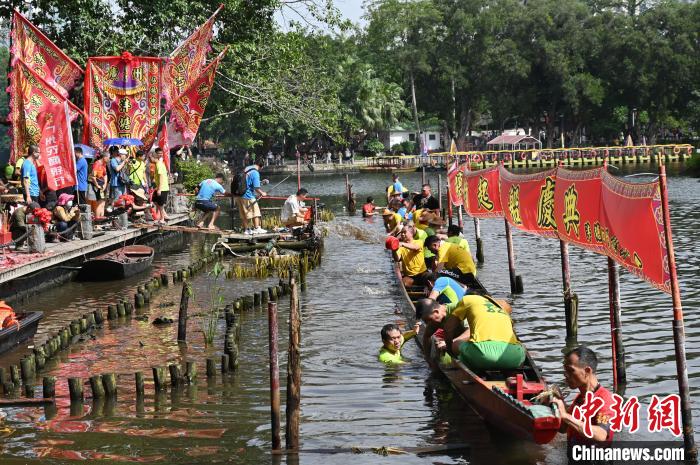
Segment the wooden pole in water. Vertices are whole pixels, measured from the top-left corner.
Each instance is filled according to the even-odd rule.
[[[484,257],[483,246],[483,242],[481,237],[480,224],[480,218],[473,218],[475,230],[476,251],[477,263],[483,264],[485,260]],[[460,222],[461,220],[461,206],[460,208]]]
[[[71,403],[78,402],[82,402],[84,398],[83,389],[83,382],[82,378],[68,378],[69,395],[70,397]]]
[[[611,336],[612,356],[613,366],[613,378],[614,390],[618,392],[618,386],[626,384],[626,376],[625,355],[621,332],[621,311],[619,287],[619,274],[618,267],[615,261],[607,257],[609,288],[609,301]]]
[[[298,190],[301,189],[301,156],[297,151],[297,178]]]
[[[426,177],[425,166],[423,163],[421,167],[422,175],[422,184],[426,184]]]
[[[568,243],[560,240],[560,248],[562,275],[564,301],[565,309],[566,333],[566,341],[575,341],[577,337],[578,324],[577,320],[578,312],[577,304],[574,300],[571,290],[570,278],[569,255]]]
[[[51,398],[55,397],[55,388],[56,378],[52,376],[48,376],[43,378],[43,398]]]
[[[453,223],[453,209],[451,197],[450,192],[450,188],[449,173],[446,177],[446,194],[448,217],[448,224],[450,227]],[[457,211],[459,211],[459,223],[460,229],[462,228],[461,217],[461,209]]]
[[[182,288],[181,300],[180,304],[178,320],[178,336],[177,338],[178,342],[186,342],[187,318],[189,297],[191,293],[191,287],[189,282],[185,281]]]
[[[275,450],[280,449],[281,445],[280,428],[280,390],[279,377],[278,354],[278,341],[277,306],[277,302],[269,302],[268,307],[269,350],[270,381],[271,419],[272,449]]]
[[[300,402],[301,376],[300,333],[301,320],[298,305],[298,295],[297,286],[294,278],[291,278],[290,314],[289,319],[289,341],[287,375],[286,430],[286,449],[299,449]]]
[[[664,229],[671,286],[671,291],[673,306],[673,328],[676,368],[680,399],[684,442],[686,454],[685,459],[691,462],[697,459],[697,450],[695,444],[689,390],[687,365],[685,347],[685,337],[682,305],[677,274],[671,227],[665,166],[660,163],[659,168],[659,182],[664,224]]]
[[[514,252],[511,233],[510,226],[506,218],[504,220],[506,237],[507,243],[508,265],[509,269],[510,287],[512,294],[518,294],[517,283],[517,278],[515,268],[515,261]]]
[[[438,173],[438,200],[439,210],[442,211],[442,197],[443,193],[442,192],[442,175]],[[450,210],[450,215],[449,213],[450,221],[450,225],[451,223],[451,207]],[[449,203],[449,194],[448,196],[448,205]]]

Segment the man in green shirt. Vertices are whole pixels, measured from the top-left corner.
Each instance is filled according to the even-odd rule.
[[[16,241],[16,247],[19,249],[24,243],[27,237],[24,237],[28,230],[27,226],[26,217],[32,213],[36,209],[40,208],[39,204],[35,202],[32,202],[25,206],[20,206],[14,210],[10,219],[10,229],[12,240]]]
[[[399,364],[404,363],[400,351],[404,344],[419,333],[420,329],[419,323],[417,322],[414,329],[401,334],[399,327],[395,324],[388,324],[383,327],[381,331],[381,334],[383,345],[379,352],[378,357],[379,361],[389,364]]]
[[[146,171],[146,164],[144,158],[144,153],[141,149],[136,152],[135,158],[131,162],[129,170],[129,176],[132,182],[132,188],[147,188]]]
[[[470,248],[468,243],[466,239],[461,236],[461,228],[457,225],[449,225],[447,232],[447,238],[446,242],[456,244],[461,248],[470,253]]]

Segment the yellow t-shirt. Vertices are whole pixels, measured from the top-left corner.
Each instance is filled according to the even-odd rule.
[[[169,187],[168,172],[166,166],[162,160],[158,160],[156,163],[156,183],[157,187],[161,192],[165,191],[169,191]]]
[[[461,248],[467,251],[468,252],[470,252],[470,248],[468,243],[467,240],[458,236],[453,236],[446,239],[446,242],[456,244]]]
[[[519,342],[514,332],[512,321],[508,313],[490,300],[482,296],[476,295],[467,295],[461,300],[456,308],[452,311],[451,315],[458,318],[463,321],[467,320],[471,333],[470,338],[470,342],[495,341],[504,342],[514,344],[518,344]]]
[[[476,268],[472,258],[470,252],[460,247],[459,245],[447,242],[443,242],[438,251],[437,258],[438,263],[444,263],[444,269],[459,269],[463,274],[471,273],[476,277]]]
[[[411,243],[420,245],[421,249],[417,251],[411,250],[405,247],[400,247],[397,251],[397,256],[401,259],[402,273],[405,276],[415,276],[427,271],[423,251],[423,241],[421,240],[413,239]]]

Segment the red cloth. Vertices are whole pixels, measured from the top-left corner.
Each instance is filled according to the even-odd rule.
[[[594,396],[602,400],[604,404],[591,419],[591,424],[602,427],[608,431],[608,435],[605,442],[608,443],[612,442],[614,433],[610,428],[609,422],[614,416],[614,412],[612,408],[615,402],[609,390],[599,385],[593,392]],[[577,444],[582,444],[591,445],[597,443],[591,439],[581,434],[571,428],[567,428],[567,440],[569,448]],[[576,406],[582,406],[585,400],[585,396],[579,393],[569,407],[569,413],[571,414]]]
[[[365,204],[364,204],[362,208],[364,214],[367,215],[373,213],[374,213],[375,207],[373,204],[369,203]]]

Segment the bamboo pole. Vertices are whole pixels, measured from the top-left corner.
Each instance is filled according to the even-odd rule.
[[[507,243],[508,261],[510,284],[511,294],[518,294],[517,277],[515,267],[515,261],[514,252],[511,233],[510,226],[507,220],[508,219],[504,219],[506,238]]]
[[[277,302],[269,302],[268,307],[269,352],[270,378],[271,423],[272,447],[273,450],[280,449],[281,445],[280,428],[280,390],[279,377],[278,354],[278,336],[277,313]]]
[[[186,342],[187,323],[187,319],[189,296],[191,293],[191,287],[189,282],[185,281],[182,288],[181,299],[178,318],[178,334],[177,338],[178,342]]]
[[[438,200],[439,210],[442,211],[442,204],[443,206],[442,197],[443,193],[442,192],[442,175],[438,173]],[[450,225],[451,223],[451,207],[450,210],[450,216],[449,214],[450,220]],[[449,203],[449,194],[448,196],[448,205]]]
[[[619,274],[618,267],[615,261],[608,257],[607,260],[608,269],[609,301],[611,336],[613,371],[613,379],[614,389],[617,393],[620,385],[626,385],[626,377],[625,354],[621,331],[621,311],[619,287]]]
[[[677,273],[670,218],[666,173],[664,164],[659,164],[659,181],[664,224],[664,229],[669,269],[673,307],[673,330],[675,355],[679,393],[681,401],[681,410],[684,442],[686,454],[685,459],[691,462],[697,460],[697,449],[695,444],[689,390],[687,364],[685,348],[685,335],[683,319],[683,312]]]
[[[483,243],[481,236],[480,223],[480,218],[473,218],[475,231],[476,251],[477,262],[480,264],[483,264],[485,260],[484,258]],[[461,206],[460,209],[460,222],[462,221],[462,217]]]
[[[446,176],[446,195],[448,215],[448,224],[450,227],[453,223],[453,210],[452,201],[450,193],[450,189],[449,172]],[[461,215],[461,209],[459,209],[459,223],[460,229],[462,228]]]
[[[286,428],[286,449],[298,449],[299,443],[300,403],[301,375],[300,334],[301,321],[298,304],[298,294],[296,282],[292,276],[290,282],[291,287],[289,325],[289,340],[287,374]]]
[[[566,341],[573,341],[577,340],[578,323],[577,319],[578,315],[578,304],[574,300],[574,296],[571,291],[570,277],[569,254],[568,243],[560,240],[560,249],[563,289],[565,311],[566,331]]]

